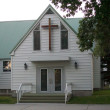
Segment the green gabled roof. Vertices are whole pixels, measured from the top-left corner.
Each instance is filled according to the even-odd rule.
[[[9,54],[10,52],[13,48],[24,35],[32,25],[34,22],[34,20],[28,20],[24,21],[14,21],[0,22],[0,59],[3,59],[10,58],[10,54]]]
[[[72,28],[77,32],[75,33],[78,33],[79,21],[83,19],[81,18],[68,18],[66,19],[67,18],[64,19],[71,27]]]
[[[73,32],[77,34],[79,25],[79,20],[80,22],[81,18],[71,18],[65,19],[61,17],[51,5],[50,4],[37,20],[31,20],[17,21],[1,22],[0,23],[0,59],[10,58],[10,52],[11,52],[18,47],[20,43],[25,39],[28,34],[34,27],[37,22],[39,22],[39,21],[44,15],[49,8],[51,8],[59,17],[64,22],[71,28]]]

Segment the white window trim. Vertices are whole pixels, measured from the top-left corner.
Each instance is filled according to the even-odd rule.
[[[43,93],[48,92],[48,68],[40,68],[40,92]],[[47,91],[41,91],[41,71],[42,69],[46,69],[47,71]]]
[[[33,52],[40,51],[41,51],[41,26],[39,30],[35,30],[35,28],[39,25],[40,25],[40,23],[36,25],[34,29],[33,30],[32,35],[33,33]],[[34,31],[40,31],[40,49],[38,50],[34,50]]]
[[[61,22],[60,21],[60,49],[61,51],[65,51],[69,50],[69,32],[68,28]],[[61,24],[67,29],[68,33],[68,48],[66,49],[62,49],[61,46],[62,48],[61,39],[61,31],[63,31],[65,30],[61,30]]]
[[[11,60],[3,60],[2,63],[2,69],[3,73],[11,73],[11,71],[4,71],[3,68],[3,62],[6,61],[10,61],[11,63]]]
[[[62,79],[62,68],[53,68],[54,74],[54,82],[53,80],[54,84],[54,92],[58,93],[59,92],[59,93],[62,92],[62,84],[63,86]],[[60,69],[61,71],[61,91],[60,91],[55,91],[55,69]]]

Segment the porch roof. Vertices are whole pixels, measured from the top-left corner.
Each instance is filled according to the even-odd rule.
[[[70,59],[70,57],[64,56],[38,56],[34,57],[29,57],[29,60],[32,62],[39,62],[52,61],[69,61]]]

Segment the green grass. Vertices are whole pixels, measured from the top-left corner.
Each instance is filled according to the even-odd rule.
[[[106,90],[103,90],[95,91],[94,90],[93,95],[101,95],[108,96],[106,95],[110,96],[110,89]]]
[[[110,90],[101,90],[99,91],[94,91],[93,95],[91,96],[84,96],[78,97],[74,96],[68,103],[69,104],[110,104]]]
[[[0,96],[0,104],[15,104],[16,102],[16,98],[14,98],[10,96]]]
[[[68,103],[69,104],[110,104],[110,90],[101,90],[97,91],[94,91],[92,96],[88,96],[78,97],[74,96]],[[15,104],[16,102],[16,98],[14,98],[10,96],[0,96],[0,104]]]

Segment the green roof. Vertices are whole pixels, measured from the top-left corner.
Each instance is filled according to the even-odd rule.
[[[0,59],[3,59],[10,58],[10,54],[9,54],[10,52],[13,48],[24,35],[32,25],[34,22],[34,20],[27,20],[23,21],[12,21],[0,22]]]
[[[79,22],[79,21],[83,19],[81,18],[66,18],[68,19],[63,19],[77,32],[78,32]]]
[[[23,21],[12,21],[4,22],[0,22],[0,59],[3,59],[10,58],[10,51],[12,51],[16,46],[23,38],[25,34],[29,31],[36,21],[34,20],[25,20]],[[78,32],[79,22],[82,18],[70,18],[64,19],[66,18],[62,19],[64,18],[61,19],[73,30],[73,32],[77,33]]]

